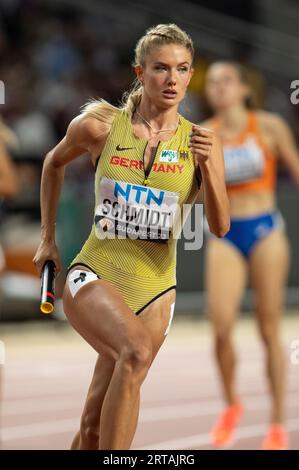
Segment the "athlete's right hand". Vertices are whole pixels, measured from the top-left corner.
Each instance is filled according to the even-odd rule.
[[[62,268],[60,257],[57,247],[54,241],[50,242],[49,241],[41,240],[40,244],[32,261],[35,265],[40,277],[41,275],[42,269],[46,261],[51,260],[55,263],[56,272],[60,272]]]

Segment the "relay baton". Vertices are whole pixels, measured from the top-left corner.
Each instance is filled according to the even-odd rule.
[[[49,314],[53,312],[54,308],[55,293],[54,292],[55,270],[55,263],[51,260],[47,260],[42,268],[41,283],[41,297],[40,308],[41,312],[45,314]]]

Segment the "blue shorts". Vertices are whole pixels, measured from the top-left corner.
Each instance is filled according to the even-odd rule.
[[[231,218],[231,226],[229,232],[222,238],[232,244],[245,258],[249,258],[251,251],[258,241],[265,237],[277,228],[284,228],[284,222],[279,212],[276,211],[272,213],[268,213],[253,217],[243,218]]]

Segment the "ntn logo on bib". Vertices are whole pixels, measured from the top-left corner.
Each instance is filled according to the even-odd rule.
[[[145,204],[149,206],[152,204],[156,204],[160,207],[164,201],[165,191],[159,189],[142,186],[129,183],[114,181],[114,196],[121,201],[140,204]]]
[[[147,206],[153,206],[151,205],[160,206],[165,205],[169,206],[178,203],[179,197],[179,193],[141,185],[134,184],[123,181],[116,181],[102,176],[98,189],[98,195],[97,199],[98,203],[102,203],[105,197],[112,200],[116,200],[120,203],[139,204]]]

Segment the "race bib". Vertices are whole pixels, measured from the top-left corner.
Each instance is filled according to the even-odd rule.
[[[239,146],[224,146],[225,176],[226,183],[231,184],[229,185],[237,184],[258,178],[263,174],[265,163],[264,155],[262,149],[257,144],[253,137],[247,139],[245,143]]]
[[[169,240],[174,224],[175,219],[179,212],[179,194],[175,192],[171,192],[156,188],[128,183],[124,181],[116,181],[102,176],[97,189],[98,193],[97,199],[98,203],[96,208],[94,221],[96,236],[101,239],[106,238],[123,238],[140,239],[163,242]]]

